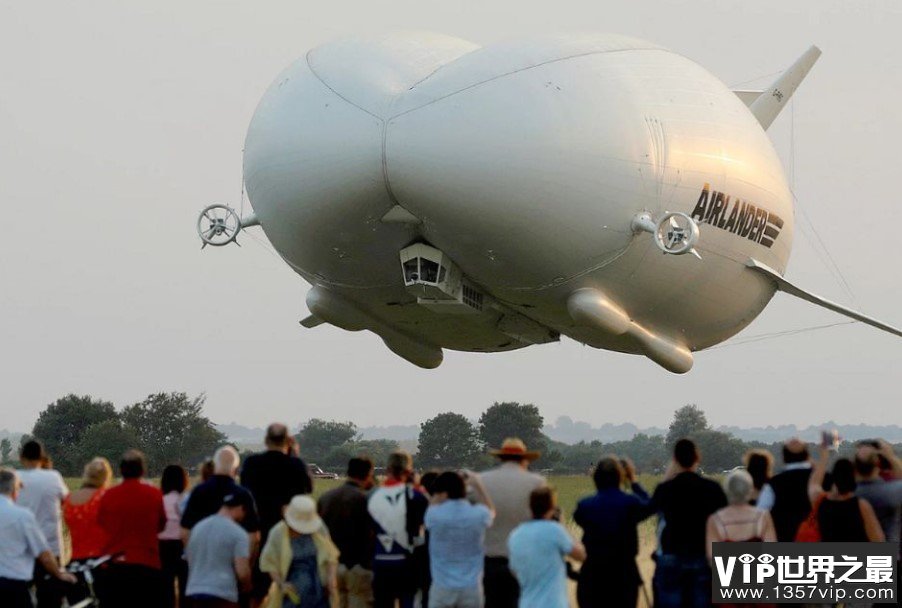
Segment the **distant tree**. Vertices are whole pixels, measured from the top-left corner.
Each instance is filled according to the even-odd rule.
[[[362,456],[370,458],[376,467],[384,467],[390,454],[399,449],[399,445],[397,441],[388,439],[372,439],[370,440],[361,440],[353,442],[349,444],[354,456]],[[348,464],[346,460],[342,465]]]
[[[438,415],[422,423],[418,441],[417,466],[423,469],[438,467],[450,468],[471,467],[482,452],[478,429],[465,417],[456,413],[449,412]]]
[[[670,425],[666,438],[666,444],[669,449],[680,439],[685,438],[694,438],[694,436],[702,431],[708,430],[709,426],[704,412],[694,404],[690,404],[682,407],[675,412],[673,420]]]
[[[746,451],[752,447],[749,443],[745,442],[731,434],[709,429],[697,432],[692,436],[699,449],[701,456],[701,465],[704,471],[710,474],[715,474],[725,470],[729,470],[742,464],[742,459]]]
[[[385,465],[389,454],[399,448],[398,444],[395,440],[379,439],[373,440],[363,440],[347,442],[333,448],[321,459],[314,461],[326,470],[341,474],[345,471],[349,460],[354,457],[367,457],[371,459],[375,466],[380,467]]]
[[[544,420],[536,406],[531,404],[522,404],[514,402],[493,403],[479,418],[479,438],[485,446],[491,448],[499,448],[505,439],[511,437],[517,437],[524,441],[530,450],[545,450],[545,437],[542,431]]]
[[[76,449],[86,429],[93,424],[107,420],[117,419],[118,415],[112,403],[94,398],[87,395],[81,396],[69,394],[48,405],[40,414],[33,428],[31,435],[42,443],[57,468],[65,475],[75,475],[81,472],[83,464],[76,453]]]
[[[124,425],[117,417],[93,424],[84,431],[75,451],[78,457],[78,461],[84,464],[96,457],[104,457],[109,461],[115,471],[123,453],[128,450],[139,446],[140,442],[134,430],[129,426]]]
[[[0,463],[5,463],[9,461],[11,456],[12,450],[12,445],[8,437],[4,437],[0,442]]]
[[[629,440],[605,443],[599,441],[585,442],[570,445],[554,442],[551,446],[562,455],[560,461],[552,466],[557,470],[574,473],[590,471],[601,457],[612,454],[622,457],[627,457],[632,460],[640,472],[654,473],[663,471],[670,457],[665,448],[664,437],[660,435],[650,435],[639,433]]]
[[[351,422],[343,422],[313,418],[303,425],[296,437],[298,441],[302,454],[307,461],[322,465],[331,450],[343,446],[357,438],[358,432],[356,425]]]
[[[205,395],[200,395],[192,399],[182,392],[151,394],[143,401],[125,408],[120,416],[124,424],[132,429],[138,440],[138,446],[146,455],[151,474],[159,473],[165,465],[172,463],[193,466],[209,456],[218,447],[225,444],[226,438],[203,413]]]

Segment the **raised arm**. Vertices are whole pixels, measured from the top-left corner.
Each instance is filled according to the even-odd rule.
[[[468,470],[467,475],[467,480],[469,481],[475,492],[477,501],[485,505],[489,510],[493,518],[495,516],[496,512],[494,505],[487,491],[486,490],[479,474]]]
[[[821,446],[819,450],[819,457],[809,479],[808,488],[808,493],[809,499],[813,504],[823,492],[823,482],[825,477],[830,454],[829,448]]]
[[[894,479],[902,479],[902,460],[895,453],[891,444],[884,440],[878,440],[879,448],[879,454],[883,456],[890,464],[891,469]]]
[[[569,553],[568,556],[577,561],[581,562],[585,560],[587,555],[586,549],[581,541],[575,540],[573,542],[573,547]]]

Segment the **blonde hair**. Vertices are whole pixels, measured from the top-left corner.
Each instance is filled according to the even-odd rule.
[[[85,465],[83,472],[82,485],[84,487],[101,489],[109,486],[113,475],[111,466],[108,460],[102,457],[95,457]]]

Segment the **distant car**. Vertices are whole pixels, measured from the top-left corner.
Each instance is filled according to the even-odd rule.
[[[311,476],[315,479],[338,479],[340,475],[333,473],[324,471],[324,470],[314,463],[311,463],[307,466]]]

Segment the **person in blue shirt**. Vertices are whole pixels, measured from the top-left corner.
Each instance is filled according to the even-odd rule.
[[[583,529],[587,558],[580,572],[577,590],[577,599],[580,607],[603,606],[632,608],[636,606],[639,587],[642,582],[635,558],[638,552],[637,524],[654,513],[648,493],[636,480],[636,472],[631,462],[613,457],[604,457],[598,463],[592,476],[598,493],[580,500],[574,514],[574,521]],[[632,494],[621,490],[624,479],[630,484]]]
[[[481,504],[472,504],[468,501],[465,480],[461,474],[449,471],[439,474],[432,487],[432,503],[425,514],[425,527],[429,534],[429,553],[432,582],[428,602],[429,608],[480,608],[483,604],[482,579],[483,573],[485,532],[494,519],[494,508],[478,476],[473,473],[466,473],[466,480],[473,489],[476,498]]]
[[[564,557],[570,557],[581,562],[585,559],[586,553],[582,543],[571,538],[562,524],[555,520],[559,515],[555,491],[547,486],[534,490],[530,495],[529,504],[533,519],[517,526],[508,539],[510,567],[517,578],[521,588],[519,608],[568,608],[567,578]]]

